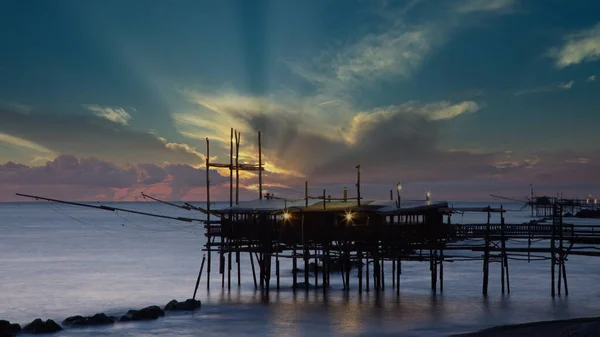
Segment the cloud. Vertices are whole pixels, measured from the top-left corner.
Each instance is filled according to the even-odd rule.
[[[511,10],[516,6],[517,2],[516,0],[466,0],[459,4],[455,9],[459,12],[467,13],[476,12],[490,12],[507,11]]]
[[[593,27],[568,35],[564,37],[565,42],[562,46],[553,48],[548,51],[548,55],[555,59],[555,64],[558,68],[562,68],[584,62],[589,62],[598,60],[600,57],[600,22]]]
[[[332,66],[337,78],[343,82],[367,80],[384,76],[392,76],[409,77],[415,69],[420,66],[425,56],[431,50],[438,32],[427,26],[406,29],[394,29],[380,34],[368,35],[362,38],[355,44],[348,47],[337,55],[333,60]]]
[[[575,81],[571,80],[571,81],[558,84],[559,85],[552,85],[528,89],[521,90],[514,93],[515,96],[519,96],[525,94],[532,94],[545,92],[560,91],[569,90],[574,86],[575,82]]]
[[[320,109],[315,105],[303,104],[303,100],[289,99],[282,101],[278,95],[271,97],[250,97],[229,93],[197,93],[191,96],[197,104],[211,111],[211,119],[229,121],[246,132],[263,131],[264,161],[281,169],[282,177],[286,177],[286,185],[290,183],[289,179],[296,179],[306,176],[310,179],[329,177],[335,179],[343,179],[339,171],[351,172],[355,164],[362,163],[374,170],[395,174],[399,164],[403,166],[418,162],[407,176],[413,174],[431,177],[438,174],[424,167],[440,160],[452,168],[458,166],[451,162],[480,167],[487,165],[493,169],[487,155],[470,154],[466,151],[449,152],[440,150],[437,136],[440,124],[464,114],[473,113],[479,110],[479,105],[473,101],[452,102],[446,101],[423,103],[414,101],[386,107],[360,111],[347,110],[335,123],[324,123],[322,118],[311,109]],[[245,137],[241,148],[257,145],[253,135]],[[179,120],[194,118],[194,113],[178,115]]]
[[[2,133],[0,131],[0,143],[8,144],[14,146],[46,154],[52,154],[53,152],[52,150],[48,149],[41,145],[31,141],[21,138],[9,135],[10,134]]]
[[[91,111],[97,116],[103,118],[118,124],[127,125],[132,118],[132,117],[124,108],[120,107],[114,107],[94,105],[82,105],[86,108]]]
[[[592,75],[587,78],[586,82],[590,83],[595,81],[596,79],[596,75]]]
[[[572,79],[571,81],[564,83],[559,84],[558,87],[558,88],[563,90],[567,90],[571,89],[575,82]]]
[[[15,192],[27,193],[64,198],[70,200],[97,200],[97,196],[103,196],[111,200],[117,190],[131,199],[142,191],[157,186],[166,186],[168,192],[164,197],[177,200],[185,199],[188,193],[196,188],[205,187],[206,172],[202,169],[195,168],[184,164],[167,164],[163,166],[150,163],[122,166],[92,157],[84,158],[78,158],[72,155],[62,154],[42,165],[27,165],[11,162],[0,164],[0,183],[4,187],[0,195],[0,201],[15,200],[21,200],[14,197]],[[211,185],[216,186],[224,183],[229,179],[219,176],[215,171],[210,171]],[[125,191],[137,191],[136,195]]]
[[[44,113],[40,111],[26,115],[10,110],[0,109],[0,133],[4,133],[39,145],[55,154],[67,153],[80,157],[86,157],[92,154],[101,160],[109,160],[119,165],[148,162],[161,163],[165,162],[187,164],[194,166],[202,165],[206,159],[194,147],[184,143],[172,142],[147,132],[138,131],[124,125],[87,115],[79,114],[56,114]]]

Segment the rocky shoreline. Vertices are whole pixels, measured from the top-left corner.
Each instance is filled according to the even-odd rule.
[[[564,320],[544,321],[521,324],[500,326],[487,329],[475,332],[453,335],[449,337],[509,337],[507,336],[524,337],[595,337],[600,336],[600,317],[590,317],[586,318],[580,318]]]
[[[201,308],[201,301],[193,299],[188,299],[182,302],[173,300],[166,304],[162,309],[158,306],[151,306],[137,310],[130,310],[125,314],[119,317],[109,316],[103,313],[98,313],[92,316],[83,316],[79,315],[68,317],[62,321],[62,326],[50,319],[44,321],[40,318],[37,318],[22,328],[19,324],[0,319],[0,337],[12,337],[22,333],[27,334],[51,334],[62,330],[65,328],[73,328],[91,326],[110,325],[121,322],[155,320],[161,317],[165,316],[165,312],[172,311],[192,311]]]

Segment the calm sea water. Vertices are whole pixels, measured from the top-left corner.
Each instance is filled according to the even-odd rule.
[[[597,258],[571,256],[567,264],[570,293],[568,297],[550,297],[550,261],[510,261],[511,295],[502,295],[500,289],[500,265],[492,265],[489,295],[486,299],[481,295],[482,261],[445,263],[444,294],[433,295],[430,290],[428,263],[403,263],[400,298],[391,289],[391,275],[386,281],[387,291],[358,294],[356,278],[351,281],[355,288],[348,294],[343,292],[339,276],[332,280],[333,286],[325,298],[320,290],[291,292],[291,261],[282,261],[282,291],[274,291],[267,297],[254,289],[250,268],[242,268],[242,283],[239,288],[234,277],[231,291],[220,287],[220,275],[213,272],[210,292],[206,292],[206,278],[202,283],[197,297],[203,301],[202,309],[194,313],[176,314],[151,322],[117,324],[110,327],[65,330],[55,336],[134,336],[157,335],[196,336],[439,336],[482,329],[491,326],[535,321],[600,315],[600,270]],[[70,315],[96,313],[121,314],[128,310],[156,304],[162,306],[172,299],[182,300],[191,297],[200,265],[205,240],[201,226],[168,220],[47,203],[0,203],[0,318],[25,324],[37,317],[61,321]],[[154,203],[119,203],[119,207],[172,216],[192,216],[197,214]],[[507,223],[518,223],[530,220],[527,211],[507,213]],[[486,215],[454,216],[454,222],[484,222]],[[485,206],[490,203],[454,203],[455,206]],[[522,205],[505,203],[505,208],[517,209]],[[594,222],[572,219],[575,224]],[[250,258],[246,255],[241,257],[245,266]]]

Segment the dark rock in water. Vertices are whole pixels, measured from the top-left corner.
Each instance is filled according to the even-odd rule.
[[[201,301],[192,299],[187,299],[186,301],[182,302],[178,302],[177,300],[173,300],[168,303],[167,304],[164,308],[164,311],[191,311],[197,309],[201,307]]]
[[[567,212],[562,216],[567,217],[573,217],[573,214],[569,212]]]
[[[8,321],[4,320],[0,320],[0,337],[10,337],[14,336],[20,332],[21,332],[21,328],[19,324],[12,323],[12,324]]]
[[[70,326],[92,326],[113,324],[116,320],[116,318],[111,316],[107,316],[107,315],[103,313],[99,313],[92,316],[83,317],[79,315],[66,318],[62,323],[63,325]]]
[[[600,210],[584,209],[576,213],[575,217],[582,218],[600,218]]]
[[[130,310],[123,316],[121,316],[119,320],[120,322],[131,321],[154,320],[165,315],[163,310],[157,306],[151,306],[138,310]]]
[[[54,321],[49,319],[44,322],[39,317],[33,321],[25,326],[21,331],[25,333],[38,334],[45,334],[57,332],[63,329]]]

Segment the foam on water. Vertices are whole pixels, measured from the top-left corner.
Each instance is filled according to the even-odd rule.
[[[386,280],[387,290],[379,295],[373,292],[358,295],[355,271],[351,282],[354,289],[347,295],[341,289],[341,277],[332,275],[332,288],[325,298],[320,290],[291,292],[291,261],[281,260],[282,290],[266,297],[254,288],[247,255],[243,256],[242,285],[238,289],[235,268],[232,272],[232,291],[222,290],[214,258],[211,291],[207,292],[204,278],[197,297],[204,302],[199,312],[171,315],[153,322],[126,323],[108,327],[64,330],[58,336],[92,335],[110,336],[178,335],[243,336],[373,335],[436,336],[475,330],[495,325],[554,319],[600,315],[600,290],[596,285],[600,272],[595,258],[571,256],[567,264],[570,293],[568,298],[550,297],[550,261],[510,261],[511,294],[502,296],[500,289],[500,265],[491,265],[489,297],[481,296],[482,261],[444,263],[444,295],[433,296],[430,291],[428,263],[403,262],[400,299],[391,288],[391,277]],[[202,226],[124,213],[115,213],[48,203],[7,203],[0,205],[0,318],[25,324],[37,317],[61,320],[70,315],[103,312],[115,314],[153,304],[163,305],[173,298],[180,300],[191,297],[201,260],[204,239]],[[189,217],[192,213],[155,203],[122,203],[119,207],[167,215]],[[527,210],[507,213],[507,223],[518,223],[530,220]],[[453,222],[485,222],[486,214],[454,216]],[[455,206],[485,206],[489,204],[454,203]],[[504,204],[507,209],[519,209],[520,204]],[[594,223],[589,220],[567,219],[575,223]],[[385,267],[390,276],[390,264]]]

